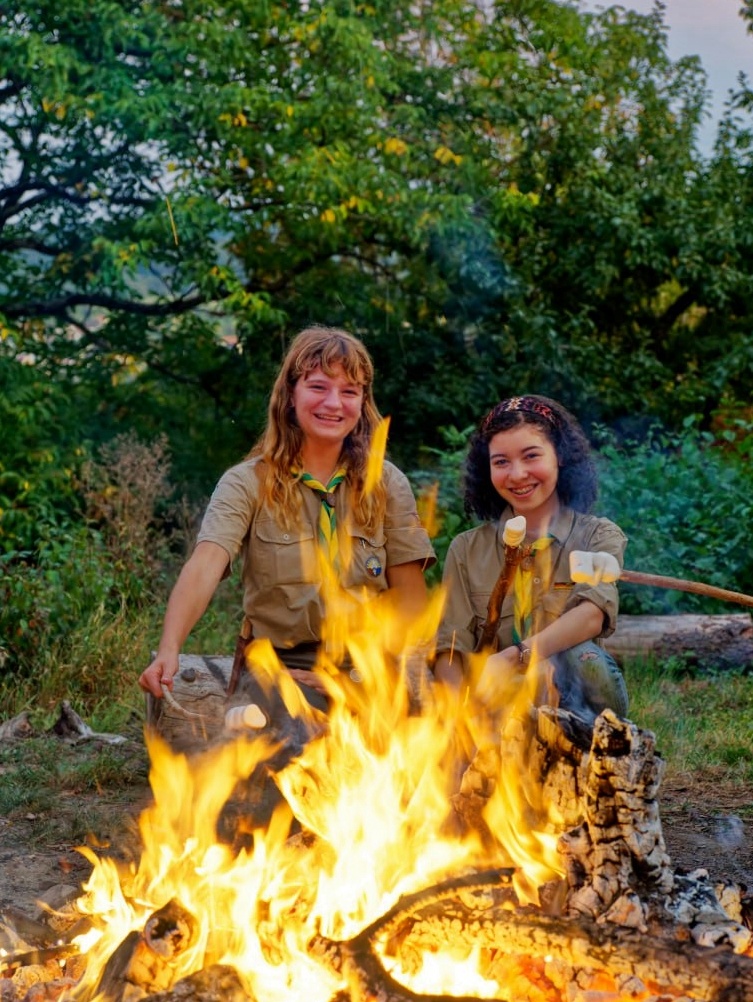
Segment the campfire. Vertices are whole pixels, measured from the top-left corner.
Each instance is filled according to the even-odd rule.
[[[266,1002],[406,1002],[418,999],[482,999],[601,1002],[655,999],[753,1000],[753,949],[740,886],[713,886],[703,872],[675,873],[665,848],[656,798],[664,766],[651,734],[606,710],[594,722],[550,706],[532,709],[525,698],[498,719],[467,699],[459,706],[433,687],[423,657],[441,610],[437,595],[421,621],[408,625],[404,657],[387,656],[401,612],[388,599],[347,605],[329,627],[329,648],[348,652],[352,671],[326,673],[331,709],[326,715],[311,707],[262,641],[248,651],[255,687],[240,689],[227,717],[222,678],[230,659],[184,658],[171,702],[185,742],[175,741],[166,722],[172,706],[162,701],[148,734],[153,802],[140,816],[141,856],[133,864],[84,849],[93,869],[82,894],[63,917],[59,944],[41,950],[21,941],[0,960],[1,1002],[65,998],[81,1002],[191,999]]]

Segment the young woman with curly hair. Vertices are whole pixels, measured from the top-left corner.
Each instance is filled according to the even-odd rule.
[[[614,632],[618,608],[617,586],[613,583],[573,583],[568,559],[572,551],[607,551],[616,557],[621,567],[627,539],[614,522],[589,514],[597,496],[597,477],[588,441],[577,420],[559,403],[544,396],[528,395],[501,400],[485,417],[471,439],[466,467],[465,508],[484,523],[456,537],[450,545],[442,575],[448,598],[437,640],[436,678],[458,688],[467,675],[471,654],[484,646],[488,656],[475,683],[475,693],[485,702],[501,705],[512,700],[527,678],[536,702],[554,702],[589,716],[609,707],[624,715],[627,710],[626,686],[616,663],[597,641]],[[503,536],[507,522],[515,517],[526,533],[513,558],[520,561],[509,574],[498,617],[489,625],[489,603],[508,556]]]

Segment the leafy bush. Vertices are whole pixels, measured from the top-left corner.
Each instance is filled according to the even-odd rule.
[[[91,622],[97,622],[101,632],[108,618],[121,618],[123,607],[129,607],[131,619],[153,604],[155,593],[162,591],[168,566],[173,562],[171,547],[181,548],[184,540],[183,521],[170,503],[169,463],[164,439],[146,445],[131,435],[120,436],[102,449],[98,460],[86,460],[73,480],[82,514],[77,518],[39,518],[29,550],[12,549],[0,554],[0,675],[38,677],[45,659],[67,660],[73,643],[80,643]]]
[[[417,495],[420,516],[431,537],[438,559],[437,563],[427,574],[427,582],[434,585],[441,580],[441,573],[446,553],[450,543],[455,536],[477,523],[465,515],[463,507],[463,474],[468,442],[472,433],[472,428],[459,430],[454,427],[445,427],[438,430],[448,447],[442,449],[426,447],[423,451],[424,466],[417,470],[409,471],[408,476]]]
[[[600,510],[622,527],[629,539],[625,567],[651,573],[694,579],[735,591],[753,592],[753,553],[750,546],[749,529],[753,515],[753,468],[750,463],[753,430],[750,425],[727,430],[718,436],[699,430],[696,419],[687,419],[682,433],[670,433],[654,427],[642,441],[619,444],[613,435],[601,429],[598,450],[601,489]],[[729,611],[729,605],[688,593],[625,584],[621,586],[621,611],[630,613],[709,612]]]

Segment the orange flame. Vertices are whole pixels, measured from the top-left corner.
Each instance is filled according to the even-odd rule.
[[[364,491],[367,495],[372,492],[381,479],[386,450],[390,421],[389,417],[382,419],[374,430],[371,441],[371,448],[368,461],[364,487]]]
[[[523,761],[504,762],[485,819],[507,856],[492,858],[476,832],[461,829],[450,802],[465,763],[461,730],[483,740],[496,740],[472,703],[462,707],[430,683],[425,660],[441,614],[444,596],[436,590],[422,615],[407,620],[391,593],[356,600],[337,589],[331,576],[325,580],[328,612],[326,642],[346,650],[360,682],[323,661],[315,670],[329,694],[331,709],[326,717],[309,706],[266,642],[255,642],[250,655],[255,676],[266,687],[277,687],[290,713],[317,724],[317,736],[273,778],[284,798],[267,825],[253,827],[251,848],[234,849],[217,837],[220,815],[239,784],[270,760],[276,745],[263,735],[228,735],[214,747],[190,757],[172,752],[158,736],[148,736],[154,802],[139,818],[144,851],[137,865],[128,867],[82,849],[94,868],[78,906],[90,916],[100,938],[88,948],[87,987],[91,993],[107,960],[130,931],[142,929],[150,914],[175,899],[196,918],[199,930],[193,945],[175,961],[174,981],[214,962],[234,965],[253,997],[326,1001],[340,988],[306,949],[315,934],[347,940],[384,913],[404,894],[422,889],[466,868],[516,863],[520,887],[531,900],[538,886],[561,872],[553,837],[526,828],[531,806]],[[434,955],[409,985],[413,990],[438,994],[470,990],[490,995],[470,956],[471,969]],[[292,822],[311,836],[306,847],[291,832]]]
[[[421,491],[418,497],[418,510],[421,522],[428,534],[433,540],[438,534],[442,525],[442,520],[438,511],[438,501],[439,483],[435,482]]]

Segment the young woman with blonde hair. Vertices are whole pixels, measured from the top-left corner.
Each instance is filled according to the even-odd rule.
[[[423,570],[436,560],[428,537],[418,518],[415,499],[406,476],[386,459],[376,485],[367,490],[367,463],[374,433],[381,419],[373,397],[373,363],[363,343],[342,329],[314,326],[300,332],[289,348],[272,389],[265,432],[245,460],[225,472],[216,486],[203,519],[195,548],[180,574],[169,598],[158,653],[139,679],[141,687],[159,698],[178,670],[180,649],[236,558],[241,557],[244,615],[241,639],[269,638],[280,660],[300,685],[322,690],[312,671],[320,651],[324,613],[318,547],[323,549],[344,590],[362,593],[397,589],[410,607],[418,612],[427,598]]]

